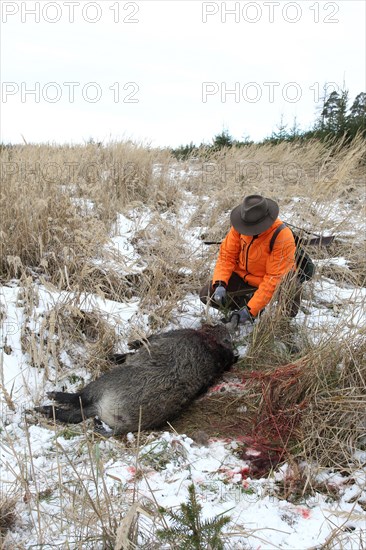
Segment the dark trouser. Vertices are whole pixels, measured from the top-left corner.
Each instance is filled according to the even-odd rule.
[[[227,297],[225,305],[225,309],[232,310],[236,310],[246,306],[249,300],[250,300],[257,288],[250,285],[243,280],[238,274],[234,272],[231,277],[226,288],[227,292]],[[200,298],[203,303],[206,304],[213,294],[214,290],[212,286],[212,281],[203,287],[200,292]],[[219,310],[220,306],[211,300],[209,305]]]
[[[224,309],[231,310],[236,310],[245,307],[257,289],[257,287],[252,286],[245,282],[238,274],[234,272],[231,277],[226,288],[227,292],[227,297]],[[284,312],[286,316],[293,318],[297,315],[301,301],[302,286],[297,277],[290,276],[291,281],[289,286],[287,277],[280,286],[279,293],[279,297],[283,296],[286,303]],[[199,295],[201,300],[205,305],[209,300],[209,305],[217,309],[221,307],[210,299],[214,292],[211,281],[201,289]],[[285,292],[285,288],[290,289]]]

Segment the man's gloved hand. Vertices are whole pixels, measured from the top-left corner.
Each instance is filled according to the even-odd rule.
[[[227,293],[226,289],[222,284],[218,284],[216,287],[211,299],[218,305],[220,306],[224,306],[226,302],[226,293]]]
[[[253,322],[253,318],[250,313],[247,307],[245,305],[245,307],[238,310],[232,312],[230,316],[230,321],[231,321],[236,317],[238,318],[237,322],[239,323],[237,324],[244,324],[248,322]]]

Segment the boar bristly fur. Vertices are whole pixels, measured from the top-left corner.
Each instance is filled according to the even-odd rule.
[[[77,393],[51,392],[47,395],[63,406],[59,407],[51,405],[36,408],[40,412],[63,422],[77,423],[86,418],[98,416],[100,420],[110,426],[116,435],[138,430],[141,410],[141,429],[157,428],[180,413],[200,394],[206,391],[219,376],[232,365],[235,359],[230,334],[223,324],[213,326],[203,325],[201,329],[179,329],[153,336],[148,339],[148,345],[141,346],[135,353],[127,354],[123,363],[104,374]]]

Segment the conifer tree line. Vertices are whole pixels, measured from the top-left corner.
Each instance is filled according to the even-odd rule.
[[[302,132],[295,117],[292,127],[288,127],[282,115],[276,131],[258,143],[276,144],[284,141],[288,142],[315,139],[331,143],[338,139],[343,139],[344,146],[348,144],[357,136],[362,135],[366,140],[366,92],[362,92],[357,95],[351,106],[349,100],[349,92],[345,89],[338,91],[334,90],[328,93],[326,92],[327,86],[323,86],[325,91],[318,115],[311,129]],[[211,144],[202,144],[198,146],[192,142],[187,145],[183,145],[175,149],[170,149],[177,158],[183,159],[203,149],[217,150],[227,147],[243,147],[254,143],[248,136],[241,140],[236,140],[230,135],[229,130],[225,129],[213,137]]]

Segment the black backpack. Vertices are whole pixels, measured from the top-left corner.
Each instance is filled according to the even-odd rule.
[[[308,253],[302,248],[301,244],[308,244],[312,245],[317,244],[322,244],[321,238],[316,238],[308,240],[302,238],[298,235],[290,228],[293,234],[296,246],[295,260],[298,276],[300,283],[310,280],[314,276],[315,270],[315,265]],[[271,253],[272,252],[275,241],[279,233],[286,227],[288,227],[287,224],[283,223],[277,227],[272,236],[269,247]]]

